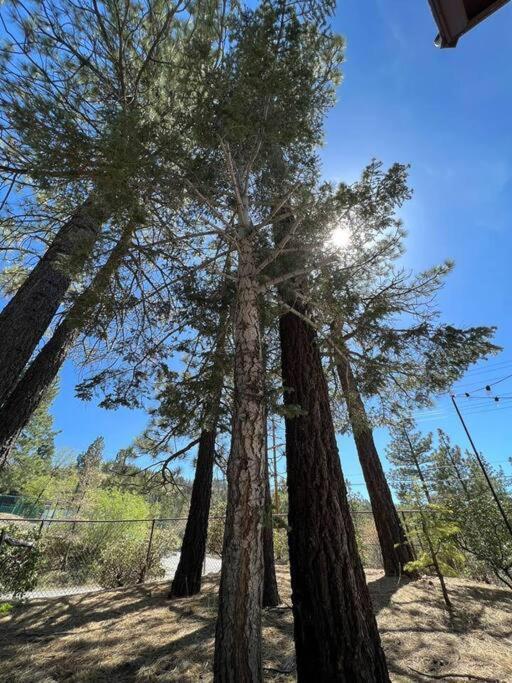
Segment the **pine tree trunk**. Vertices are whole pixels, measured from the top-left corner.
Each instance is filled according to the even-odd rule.
[[[239,242],[239,255],[237,293],[234,318],[235,353],[234,372],[234,396],[231,450],[227,468],[228,488],[227,509],[215,644],[214,679],[215,683],[259,683],[262,679],[261,656],[261,608],[263,579],[262,524],[264,496],[265,420],[263,364],[261,349],[257,275],[250,237],[240,237]]]
[[[228,312],[226,304],[220,315],[218,331],[214,346],[210,375],[211,386],[205,401],[203,429],[200,436],[195,474],[186,528],[181,548],[180,558],[176,573],[172,583],[169,598],[186,597],[200,592],[203,564],[205,558],[212,487],[213,471],[215,460],[215,441],[225,373],[224,362]],[[226,274],[229,269],[231,260],[229,255],[225,267]],[[227,286],[227,279],[225,279],[222,288],[224,296]]]
[[[0,314],[0,406],[13,389],[37,345],[40,341],[58,309],[73,279],[83,268],[99,235],[101,226],[105,219],[105,213],[87,201],[60,230],[49,248],[15,295]]]
[[[79,332],[80,328],[87,316],[98,302],[112,275],[116,272],[129,248],[134,228],[130,226],[123,231],[121,237],[109,256],[106,262],[98,272],[89,287],[77,299],[50,339],[36,356],[17,384],[0,410],[0,471],[4,465],[14,444],[56,377]]]
[[[263,536],[262,541],[263,545],[264,573],[262,607],[274,607],[280,604],[280,600],[277,583],[275,568],[272,503],[270,487],[268,461],[268,454],[265,460],[265,483],[264,519],[262,532]]]
[[[199,593],[201,589],[202,570],[205,556],[212,485],[213,471],[215,456],[215,431],[203,430],[200,436],[196,467],[186,528],[181,548],[180,560],[171,587],[169,598],[177,598],[190,596]]]
[[[286,416],[286,447],[289,505],[289,541],[297,673],[298,683],[323,682],[369,683],[389,681],[386,664],[359,555],[337,448],[327,386],[315,333],[311,327],[294,313],[287,313],[280,318],[280,332],[283,384],[285,388],[285,405],[290,408],[298,406],[300,410],[296,417]]]
[[[384,569],[386,576],[398,576],[405,572],[404,565],[414,560],[414,555],[399,518],[374,441],[364,405],[358,390],[348,358],[342,353],[346,350],[342,347],[341,352],[336,355],[337,370],[347,405],[354,438],[370,500],[382,555]],[[407,575],[418,575],[414,572]]]
[[[409,436],[406,430],[404,430],[404,434],[408,443],[409,448],[415,469],[421,482],[422,487],[426,497],[427,501],[430,505],[431,501],[430,493],[419,462],[416,455],[415,451]]]
[[[76,337],[76,330],[69,328],[64,320],[30,365],[0,411],[0,471],[5,464],[9,455],[21,432],[28,423],[33,413],[37,409],[53,381],[54,381]]]

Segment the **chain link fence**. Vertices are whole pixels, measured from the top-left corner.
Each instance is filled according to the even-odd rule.
[[[41,516],[45,506],[41,504],[32,502],[21,496],[14,496],[2,494],[0,497],[0,518],[4,515],[11,514],[16,516],[29,517]]]
[[[36,569],[33,578],[24,588],[25,598],[46,597],[60,597],[158,580],[172,580],[179,562],[180,551],[187,520],[183,518],[132,520],[93,520],[5,518],[0,517],[0,527],[8,537],[22,542],[26,545],[2,549],[9,554],[3,557],[0,547],[0,574],[1,598],[10,598],[15,589],[7,590],[9,582],[1,573],[22,571],[32,557]],[[382,566],[379,544],[372,513],[357,512],[353,515],[361,556],[365,567],[378,568]],[[220,572],[224,517],[210,517],[203,575]],[[287,523],[285,515],[274,515],[274,542],[276,562],[282,565],[288,563]]]

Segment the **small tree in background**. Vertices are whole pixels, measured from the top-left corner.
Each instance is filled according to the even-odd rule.
[[[27,425],[20,435],[8,459],[7,467],[0,470],[0,491],[14,495],[22,494],[28,481],[35,477],[49,475],[52,468],[52,463],[55,453],[55,437],[57,433],[54,428],[54,419],[50,409],[58,391],[58,382],[55,382],[46,393],[43,400]]]
[[[432,434],[423,435],[418,431],[414,429],[414,422],[410,420],[405,420],[400,423],[391,427],[390,432],[391,440],[386,451],[387,458],[394,467],[393,474],[393,479],[396,485],[399,498],[403,500],[407,498],[412,483],[419,483],[427,502],[431,502],[429,475],[432,458]]]
[[[416,505],[418,509],[414,526],[418,541],[421,539],[422,550],[416,559],[410,563],[410,568],[417,571],[428,570],[434,571],[439,580],[445,604],[448,611],[452,615],[453,608],[444,579],[445,575],[456,576],[462,569],[465,559],[458,548],[456,539],[460,529],[454,521],[452,511],[439,505],[431,504],[423,507],[419,498],[416,494]]]
[[[433,455],[432,478],[437,500],[452,510],[454,522],[458,525],[460,532],[457,537],[459,548],[478,563],[474,570],[493,576],[512,590],[512,540],[499,511],[488,484],[474,455],[468,452],[463,453],[459,446],[452,444],[448,435],[444,431],[438,430],[439,444]],[[510,478],[505,476],[504,472],[493,467],[481,456],[495,490],[507,515],[512,519],[512,494]]]

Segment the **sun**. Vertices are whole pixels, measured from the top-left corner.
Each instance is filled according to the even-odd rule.
[[[332,233],[329,242],[332,246],[339,249],[343,249],[347,247],[350,243],[351,239],[350,230],[344,227],[337,227]]]

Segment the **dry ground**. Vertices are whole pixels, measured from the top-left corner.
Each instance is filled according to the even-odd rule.
[[[216,605],[217,577],[207,577],[202,596],[170,603],[165,600],[166,585],[161,583],[55,600],[34,600],[0,619],[0,681],[8,683],[121,682],[191,683],[211,681],[211,666]],[[512,682],[512,595],[510,591],[462,580],[448,580],[449,588],[457,613],[456,622],[450,625],[442,608],[441,594],[434,580],[424,579],[417,582],[399,584],[376,571],[368,571],[367,575],[393,682],[430,682],[434,680],[470,680]],[[285,569],[279,569],[280,591],[285,607],[264,611],[264,663],[266,680],[287,683],[295,680],[293,652],[289,581]]]

